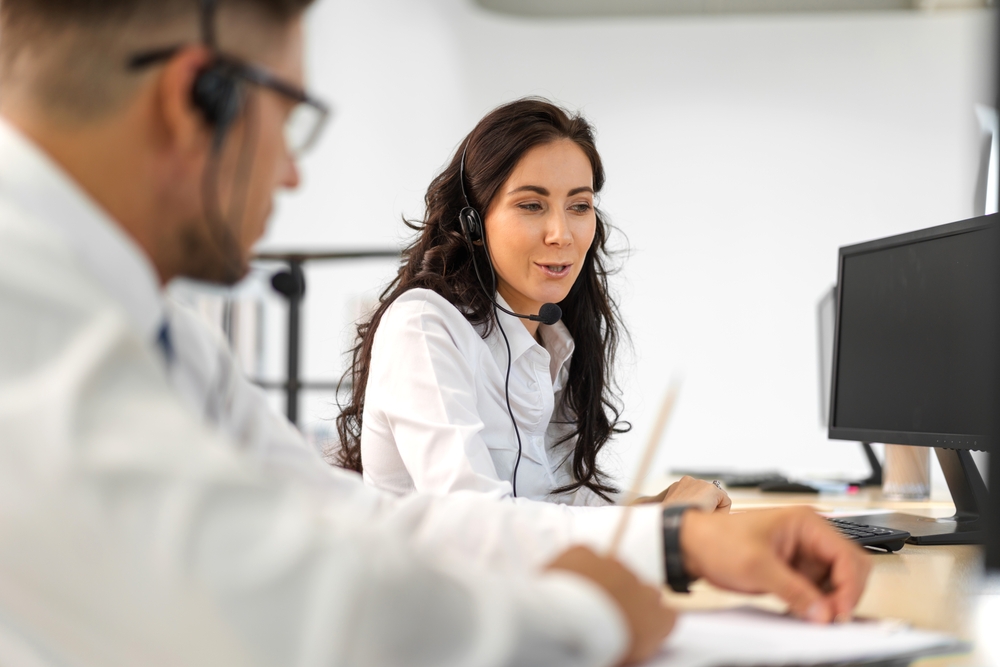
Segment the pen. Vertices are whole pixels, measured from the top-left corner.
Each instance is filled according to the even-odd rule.
[[[671,415],[679,389],[679,382],[671,381],[648,441],[635,478],[629,491],[624,497],[626,504],[615,531],[607,552],[608,557],[615,556],[629,521],[633,502],[637,499],[647,476],[658,445]]]

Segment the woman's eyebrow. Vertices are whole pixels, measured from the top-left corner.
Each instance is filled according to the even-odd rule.
[[[526,191],[531,191],[543,196],[549,196],[550,194],[549,190],[541,186],[529,185],[523,185],[509,192],[508,195],[512,195],[519,192]],[[588,186],[581,186],[570,190],[567,196],[572,196],[583,192],[587,192],[594,194],[593,188]]]
[[[519,192],[526,191],[531,191],[543,196],[549,196],[550,192],[545,188],[540,186],[530,185],[524,185],[513,190],[508,193],[508,196]]]

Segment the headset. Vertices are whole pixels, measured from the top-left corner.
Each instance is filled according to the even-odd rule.
[[[460,187],[465,205],[459,213],[459,221],[462,232],[469,246],[476,276],[481,288],[493,305],[495,319],[504,341],[507,353],[507,364],[504,387],[506,407],[515,433],[518,449],[511,481],[513,496],[517,497],[516,480],[522,453],[522,443],[517,423],[512,411],[509,394],[509,383],[512,364],[512,355],[507,335],[500,321],[497,311],[502,311],[515,317],[552,325],[560,320],[562,314],[559,306],[552,303],[544,303],[536,315],[527,315],[516,313],[500,305],[495,298],[497,280],[489,249],[482,218],[479,213],[471,204],[464,185],[465,179],[464,172],[468,145],[467,141],[460,162]],[[488,289],[480,273],[476,255],[476,244],[481,244],[485,252],[487,265],[489,269],[493,290]]]
[[[245,109],[247,101],[245,85],[237,74],[237,65],[220,54],[217,45],[215,23],[217,0],[199,0],[201,43],[213,53],[213,59],[197,72],[190,93],[191,104],[214,131],[213,142],[213,154],[217,155],[221,152],[227,132]],[[171,46],[137,54],[129,58],[127,66],[131,70],[140,70],[149,65],[167,60],[179,50],[180,46]]]
[[[227,71],[227,64],[220,62],[207,65],[196,77],[191,92],[191,103],[199,110],[207,123],[214,128],[213,151],[217,153],[221,150],[228,130],[243,111],[245,95],[242,84],[232,73]]]
[[[235,182],[241,185],[241,189],[232,195],[230,205],[237,204],[228,213],[223,212],[218,192],[218,183],[222,152],[229,131],[240,117],[251,112],[253,107],[247,92],[247,83],[239,74],[239,63],[225,57],[218,48],[216,34],[216,20],[218,0],[199,0],[201,37],[202,44],[212,52],[213,59],[197,72],[190,93],[190,102],[212,130],[211,158],[205,170],[202,191],[207,216],[212,223],[212,233],[216,236],[223,219],[242,220],[246,203],[256,141],[256,134],[250,131],[244,139],[238,159],[238,169]]]
[[[216,58],[197,73],[191,92],[191,101],[194,107],[199,110],[207,123],[214,128],[213,150],[216,154],[221,151],[227,132],[245,108],[245,86],[234,73],[233,66],[220,58]],[[204,45],[217,53],[217,45],[215,31],[215,20],[217,0],[200,0],[200,12],[202,40]]]

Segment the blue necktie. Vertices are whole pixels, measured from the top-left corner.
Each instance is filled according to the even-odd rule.
[[[174,350],[171,338],[169,323],[165,320],[159,330],[156,341],[162,352],[168,366],[174,361]]]

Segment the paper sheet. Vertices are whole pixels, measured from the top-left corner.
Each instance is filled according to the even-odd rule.
[[[969,646],[948,635],[915,630],[900,623],[881,621],[856,621],[844,624],[818,625],[759,609],[743,608],[727,610],[682,613],[662,652],[648,663],[648,667],[736,667],[756,665],[824,665],[848,662],[861,663],[893,658],[964,652],[969,650]]]

